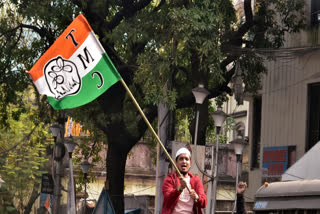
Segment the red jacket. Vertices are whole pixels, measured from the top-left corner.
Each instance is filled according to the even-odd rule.
[[[161,214],[171,214],[173,211],[179,199],[180,193],[177,189],[177,188],[180,184],[179,176],[177,172],[168,175],[165,179],[162,186],[163,200],[163,204]],[[207,203],[207,199],[205,194],[204,191],[202,183],[199,177],[195,176],[194,176],[190,173],[188,173],[190,177],[190,180],[191,188],[195,190],[199,197],[198,201],[194,203],[193,209],[193,213],[196,214],[202,214],[201,208],[205,208]]]

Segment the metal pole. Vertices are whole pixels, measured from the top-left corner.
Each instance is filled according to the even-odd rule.
[[[61,197],[61,189],[62,163],[63,157],[53,161],[55,161],[55,166],[53,169],[54,172],[55,170],[54,187],[54,193],[53,210],[53,214],[59,214],[59,210]],[[63,133],[64,129],[62,128],[60,128],[60,132],[59,133],[55,139],[54,149],[53,153],[53,157],[55,160],[56,150],[56,149],[60,149],[60,156],[62,153],[61,148],[59,148],[56,143],[61,141],[63,144],[64,138]],[[61,127],[63,127],[62,123],[58,125]]]
[[[213,186],[213,194],[212,201],[213,199],[212,208],[212,213],[214,214],[216,210],[216,198],[217,190],[218,174],[218,158],[219,142],[219,137],[220,127],[216,127],[217,131],[216,137],[216,141],[215,156],[215,164]]]
[[[195,126],[194,141],[195,148],[194,153],[195,162],[197,167],[201,172],[202,173],[207,176],[210,177],[210,175],[209,175],[202,170],[199,165],[197,159],[197,138],[198,138],[197,136],[198,132],[199,116],[199,109],[197,106],[196,115],[196,122]],[[210,212],[211,210],[212,202],[210,199]],[[213,159],[213,155],[212,153],[212,157]],[[211,166],[212,168],[212,165]]]
[[[85,172],[84,179],[85,184],[84,197],[84,201],[85,207],[84,205],[85,208],[84,209],[86,214],[86,199],[87,185],[87,176]]]
[[[162,195],[160,189],[161,189],[161,185],[159,181],[160,173],[159,174],[160,168],[160,145],[157,144],[157,151],[156,174],[156,189],[155,206],[155,214],[156,214],[160,213],[160,209],[161,197]],[[159,125],[158,128],[159,129],[160,129]]]
[[[169,164],[166,160],[166,158],[161,149],[159,144],[157,144],[157,153],[156,180],[156,189],[155,206],[154,213],[156,214],[160,214],[161,212],[162,205],[163,201],[162,188],[162,184],[165,178],[168,173],[168,166]],[[161,141],[165,143],[165,146],[168,145],[168,141],[172,139],[170,134],[169,136],[168,128],[171,129],[170,121],[172,116],[168,109],[164,104],[160,103],[158,107],[158,135]]]
[[[239,178],[238,180],[239,174],[239,170],[240,160],[241,156],[240,155],[236,155],[236,160],[237,158],[236,163],[236,181],[235,188],[236,186],[235,191],[235,200],[233,209],[232,213],[235,213],[236,212],[237,200],[237,186],[238,182]]]
[[[214,182],[213,183],[214,179],[211,179],[211,192],[210,207],[210,213],[212,213],[213,205],[213,194],[214,188],[213,190]],[[214,174],[213,169],[214,163],[213,159],[214,155],[214,148],[212,145],[211,149],[212,147],[211,154],[211,168],[212,178],[214,178]]]
[[[60,192],[61,178],[61,161],[55,161],[56,165],[55,169],[56,173],[55,179],[54,192],[54,197],[53,210],[53,214],[59,214],[60,200],[61,196]]]
[[[76,214],[75,201],[75,191],[74,187],[73,170],[72,157],[72,153],[69,153],[69,171],[70,169],[69,177],[69,181],[68,186],[69,184],[68,191],[68,214]]]

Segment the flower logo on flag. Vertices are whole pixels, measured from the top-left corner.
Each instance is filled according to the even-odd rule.
[[[44,74],[48,85],[50,90],[54,95],[55,99],[59,100],[66,96],[73,95],[78,93],[81,87],[81,79],[76,66],[73,62],[62,58],[63,57],[59,56],[52,59],[45,65],[44,70]]]

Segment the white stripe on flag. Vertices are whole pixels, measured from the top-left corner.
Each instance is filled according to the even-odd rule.
[[[91,71],[96,65],[100,60],[104,51],[101,47],[100,43],[99,42],[96,38],[94,33],[91,31],[88,36],[87,38],[72,56],[67,60],[69,60],[76,64],[80,77],[81,78]],[[54,94],[51,93],[48,86],[44,75],[41,77],[35,82],[34,83],[38,90],[40,94],[44,94],[48,96],[54,97]],[[86,48],[88,52],[88,57],[87,59],[84,50]],[[79,55],[81,55],[83,60],[79,59]],[[84,64],[82,63],[85,63],[86,68],[84,68]],[[53,56],[56,57],[58,56]],[[92,60],[93,57],[93,62]]]

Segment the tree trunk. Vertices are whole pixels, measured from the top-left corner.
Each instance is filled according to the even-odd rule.
[[[32,210],[32,207],[34,203],[40,194],[39,191],[40,184],[39,183],[35,183],[33,187],[33,189],[31,195],[27,204],[24,208],[24,214],[30,214]]]
[[[125,152],[123,148],[120,147],[122,146],[117,145],[117,142],[109,142],[108,144],[107,159],[107,179],[109,182],[109,188],[108,192],[109,192],[112,203],[115,210],[115,213],[124,213],[124,182],[125,168],[126,160],[128,152]]]
[[[196,110],[198,107],[199,113],[199,120],[197,138],[197,145],[205,145],[206,143],[206,132],[208,124],[208,117],[211,115],[208,115],[208,100],[206,99],[203,104],[199,105],[196,106]],[[196,118],[196,114],[195,112],[195,116],[191,123],[189,127],[189,132],[191,133],[192,137],[192,144],[195,144],[194,138],[195,136],[195,128]]]
[[[158,134],[161,141],[164,145],[168,151],[169,154],[171,154],[171,145],[169,149],[168,147],[169,145],[168,141],[173,141],[174,139],[175,112],[171,111],[169,111],[167,107],[163,104],[159,104],[158,111]],[[156,174],[157,180],[156,187],[155,210],[154,214],[159,214],[161,211],[161,209],[163,201],[162,188],[162,184],[164,180],[168,173],[168,169],[169,163],[166,156],[161,148],[159,146],[158,150],[157,159],[157,170]]]

